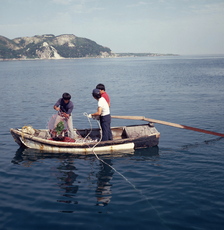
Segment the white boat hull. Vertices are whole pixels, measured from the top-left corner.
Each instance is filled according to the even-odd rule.
[[[51,137],[48,130],[44,129],[37,130],[31,127],[24,126],[22,129],[10,129],[11,133],[15,141],[22,147],[38,150],[43,152],[62,153],[71,153],[84,155],[96,153],[101,154],[107,154],[113,152],[122,152],[126,151],[130,152],[134,152],[134,149],[152,147],[158,145],[160,134],[155,127],[149,124],[142,125],[138,125],[119,127],[115,127],[111,128],[113,136],[113,140],[105,141],[99,141],[101,136],[99,129],[89,130],[74,130],[78,135],[79,138],[74,139],[63,141],[56,140]]]
[[[27,147],[27,148],[36,149],[46,152],[63,153],[67,153],[82,154],[86,155],[89,154],[93,154],[93,151],[97,153],[98,154],[105,154],[111,152],[121,151],[134,150],[134,143],[129,143],[113,145],[96,147],[80,148],[76,146],[77,147],[66,147],[50,146],[41,144],[37,142],[31,141],[33,140],[24,139],[21,137],[20,136],[20,140],[23,144],[23,145]]]

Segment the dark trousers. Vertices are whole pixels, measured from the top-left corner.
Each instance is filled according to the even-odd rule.
[[[105,116],[100,116],[100,123],[102,130],[102,141],[113,140],[112,133],[110,128],[111,122],[111,118],[110,114]]]

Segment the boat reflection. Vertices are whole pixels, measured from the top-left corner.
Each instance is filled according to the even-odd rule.
[[[111,181],[113,177],[114,172],[113,168],[113,159],[120,157],[128,157],[133,158],[133,160],[142,160],[147,158],[153,161],[154,157],[159,155],[159,151],[158,147],[153,147],[153,148],[137,150],[133,154],[122,153],[118,153],[115,155],[108,155],[98,156],[104,161],[98,161],[94,155],[88,156],[80,156],[68,154],[64,154],[46,153],[35,150],[19,148],[16,153],[12,161],[13,164],[19,164],[25,167],[32,167],[33,163],[39,160],[54,158],[58,160],[59,164],[56,168],[56,170],[53,174],[57,179],[57,186],[62,190],[61,198],[56,201],[60,203],[75,204],[79,204],[77,192],[81,189],[83,192],[83,187],[92,187],[92,184],[95,184],[95,195],[96,201],[95,205],[100,206],[104,206],[108,205],[111,201],[112,195],[112,191],[111,189],[112,185]],[[98,173],[90,170],[90,168],[85,168],[81,170],[87,170],[87,175],[83,176],[88,179],[85,179],[86,183],[83,185],[81,182],[82,172],[79,176],[80,170],[74,164],[78,164],[77,159],[87,160],[92,164],[97,162]],[[83,186],[80,188],[81,184]]]
[[[76,174],[77,169],[74,165],[74,163],[73,159],[69,158],[62,160],[60,165],[57,168],[58,172],[57,172],[56,176],[58,180],[58,186],[62,189],[63,193],[62,196],[67,198],[58,200],[57,201],[61,203],[78,203],[75,201],[73,201],[74,196],[78,191],[79,187],[77,184],[77,180],[78,174]]]
[[[114,170],[109,166],[112,166],[112,162],[111,159],[104,159],[104,161],[105,163],[100,162],[100,166],[101,170],[97,173],[96,178],[97,176],[97,187],[95,193],[97,201],[97,205],[102,206],[104,206],[111,202],[110,201],[112,197],[112,193],[111,188],[112,184],[110,182],[113,176],[114,172]]]
[[[134,156],[137,156],[152,159],[150,158],[159,156],[159,148],[158,146],[154,146],[149,148],[144,148],[135,150],[135,152]]]

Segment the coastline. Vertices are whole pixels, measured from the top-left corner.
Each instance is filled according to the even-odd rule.
[[[104,56],[86,57],[68,58],[61,57],[59,58],[19,58],[5,59],[1,59],[0,57],[0,61],[28,61],[45,60],[66,60],[83,59],[98,59],[119,58],[136,57],[153,57],[176,56],[181,56],[178,54],[160,54],[146,53],[142,54],[138,53],[124,53],[118,54],[120,53],[116,53],[113,55],[108,56]]]

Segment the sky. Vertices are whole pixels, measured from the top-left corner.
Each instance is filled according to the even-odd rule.
[[[0,35],[11,39],[19,37],[30,37],[35,35],[52,34],[56,36],[63,34],[73,34],[78,37],[82,37],[90,39],[103,46],[109,47],[115,53],[129,52],[140,53],[152,53],[189,55],[200,54],[224,54],[224,0],[0,0]]]

